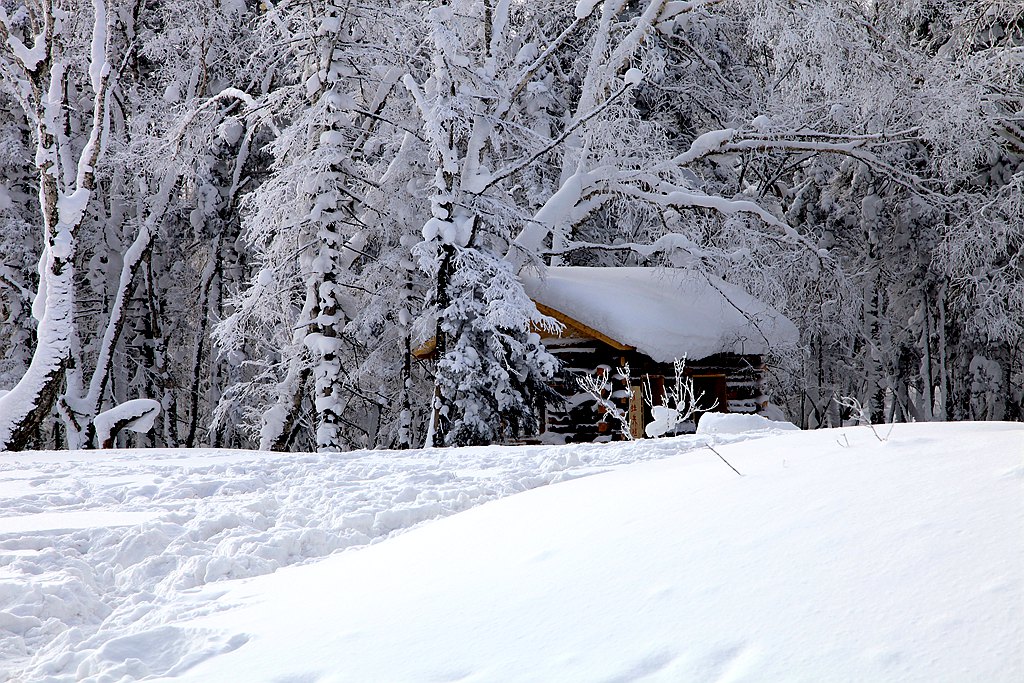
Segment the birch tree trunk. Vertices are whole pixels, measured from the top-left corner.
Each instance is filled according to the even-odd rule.
[[[40,282],[32,313],[37,320],[37,345],[26,373],[11,391],[0,398],[0,450],[23,449],[56,403],[69,369],[75,368],[79,360],[72,355],[77,351],[75,269],[79,233],[96,185],[95,171],[103,146],[110,73],[108,61],[107,16],[104,1],[94,0],[89,79],[93,92],[91,128],[85,145],[77,155],[72,183],[64,182],[71,170],[63,167],[74,155],[63,122],[63,110],[71,106],[67,99],[69,66],[61,49],[61,37],[56,15],[61,11],[52,0],[45,0],[36,7],[39,25],[31,50],[11,32],[8,15],[0,8],[0,41],[10,48],[13,60],[30,86],[35,115],[36,163],[39,174],[39,199],[44,239],[39,265]]]

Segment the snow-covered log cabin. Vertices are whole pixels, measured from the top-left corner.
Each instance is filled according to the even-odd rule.
[[[691,379],[697,396],[704,395],[697,407],[720,411],[754,413],[764,409],[768,401],[762,389],[763,357],[770,350],[795,345],[799,338],[795,326],[778,312],[741,289],[718,278],[693,270],[634,267],[547,267],[542,273],[520,274],[527,293],[543,313],[557,319],[565,328],[557,335],[544,338],[544,344],[564,365],[554,387],[565,399],[565,404],[541,406],[548,439],[580,442],[621,438],[623,426],[605,414],[590,394],[580,388],[578,379],[581,374],[611,373],[611,395],[628,419],[628,429],[635,438],[645,436],[645,427],[654,421],[650,403],[659,404],[667,386],[675,384],[674,360],[686,358],[685,376]],[[674,426],[676,432],[693,431],[700,412],[692,421]],[[618,371],[628,364],[630,370],[628,379]]]

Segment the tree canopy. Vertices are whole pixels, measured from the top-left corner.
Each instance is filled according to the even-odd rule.
[[[0,449],[100,446],[102,441],[143,445],[208,445],[302,450],[486,443],[529,435],[537,426],[530,407],[555,369],[534,330],[551,324],[528,299],[516,275],[526,265],[673,266],[697,269],[744,288],[793,320],[801,342],[769,359],[774,402],[804,428],[840,424],[843,397],[856,397],[874,422],[1024,417],[1024,287],[1019,254],[1024,236],[1024,9],[1002,0],[594,0],[260,1],[0,0],[0,402]],[[136,398],[160,404],[145,433],[96,434]],[[413,349],[433,342],[433,360],[412,360]]]

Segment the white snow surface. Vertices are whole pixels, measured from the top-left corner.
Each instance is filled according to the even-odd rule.
[[[601,0],[577,0],[575,8],[575,15],[577,19],[585,19],[592,13],[595,7]]]
[[[175,671],[205,646],[177,636],[150,640],[144,635],[188,615],[221,608],[217,603],[194,592],[201,587],[270,573],[284,566],[313,561],[337,551],[373,544],[425,521],[466,510],[487,501],[543,485],[700,447],[708,439],[691,437],[681,441],[649,441],[627,449],[592,444],[564,447],[508,447],[329,454],[287,454],[207,449],[172,449],[9,453],[0,455],[0,616],[0,663],[0,681],[102,681],[114,673],[129,680]]]
[[[632,346],[659,362],[671,362],[685,357],[695,361],[717,353],[763,354],[770,349],[795,344],[799,337],[795,326],[779,313],[738,287],[711,275],[685,269],[631,267],[613,268],[577,267],[547,267],[540,275],[520,274],[526,293],[536,302],[554,309],[625,345]]]
[[[795,431],[800,429],[791,422],[772,420],[758,414],[729,413],[709,412],[702,415],[697,426],[697,434],[715,434],[719,435],[751,433],[763,431]]]
[[[0,680],[27,681],[305,681],[777,681],[828,680],[1019,681],[1024,674],[1024,431],[1021,424],[898,425],[883,442],[866,427],[780,434],[692,436],[614,444],[309,455],[207,450],[171,450],[9,454],[0,459],[0,518],[7,524],[55,513],[63,520],[0,532]],[[744,475],[738,476],[703,445],[710,444]]]

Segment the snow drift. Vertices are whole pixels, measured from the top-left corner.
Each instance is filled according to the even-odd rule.
[[[0,593],[7,614],[5,655],[30,644],[38,649],[11,676],[23,681],[127,681],[149,678],[189,681],[664,680],[792,681],[811,680],[1017,681],[1023,677],[1024,567],[1024,430],[1017,424],[898,425],[884,442],[866,428],[786,433],[759,439],[719,436],[713,447],[745,475],[738,477],[705,447],[709,435],[605,445],[305,456],[204,452],[117,453],[67,464],[56,455],[34,455],[6,468],[0,487],[9,520],[46,506],[119,512],[167,510],[149,522],[125,517],[120,527],[0,535],[4,562]],[[91,613],[77,621],[69,598],[61,619],[28,613],[54,593],[57,580]],[[503,498],[394,537],[394,529],[555,480],[561,483]],[[346,545],[335,540],[343,528],[361,528],[363,548],[312,561]]]

